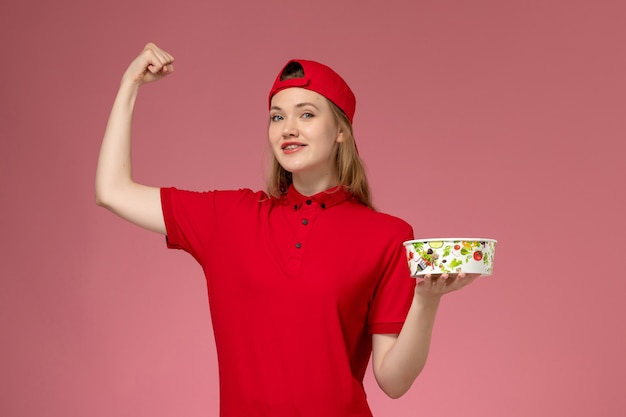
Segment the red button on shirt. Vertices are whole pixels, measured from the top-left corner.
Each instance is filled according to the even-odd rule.
[[[340,187],[309,197],[302,196],[292,186],[286,196],[276,199],[263,193],[246,190],[197,193],[170,188],[161,190],[163,211],[168,235],[168,247],[187,250],[202,265],[206,279],[220,372],[220,416],[225,417],[254,416],[303,416],[320,417],[371,416],[362,384],[371,351],[371,333],[399,333],[412,299],[415,280],[410,278],[402,241],[413,239],[412,228],[403,220],[368,209]]]

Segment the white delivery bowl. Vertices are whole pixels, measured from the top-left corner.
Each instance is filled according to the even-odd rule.
[[[406,250],[408,262],[412,277],[420,277],[427,274],[436,275],[445,273],[449,274],[464,273],[491,275],[493,271],[495,252],[496,240],[481,238],[426,238],[407,241],[403,243]]]

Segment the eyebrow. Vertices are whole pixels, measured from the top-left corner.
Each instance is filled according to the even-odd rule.
[[[295,105],[296,108],[300,108],[308,106],[311,106],[318,110],[320,109],[314,104],[309,102],[302,102],[304,103],[299,103]],[[271,106],[270,110],[282,110],[282,108],[274,105],[275,106]]]

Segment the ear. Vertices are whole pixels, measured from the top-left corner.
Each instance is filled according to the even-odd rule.
[[[340,123],[338,123],[337,126],[337,132],[336,143],[340,143],[345,141],[344,129],[342,127]]]

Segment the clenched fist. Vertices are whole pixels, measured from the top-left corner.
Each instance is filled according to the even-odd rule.
[[[174,71],[173,63],[174,57],[153,43],[148,43],[137,58],[129,66],[124,75],[124,79],[135,83],[142,84],[156,81],[170,74]]]

